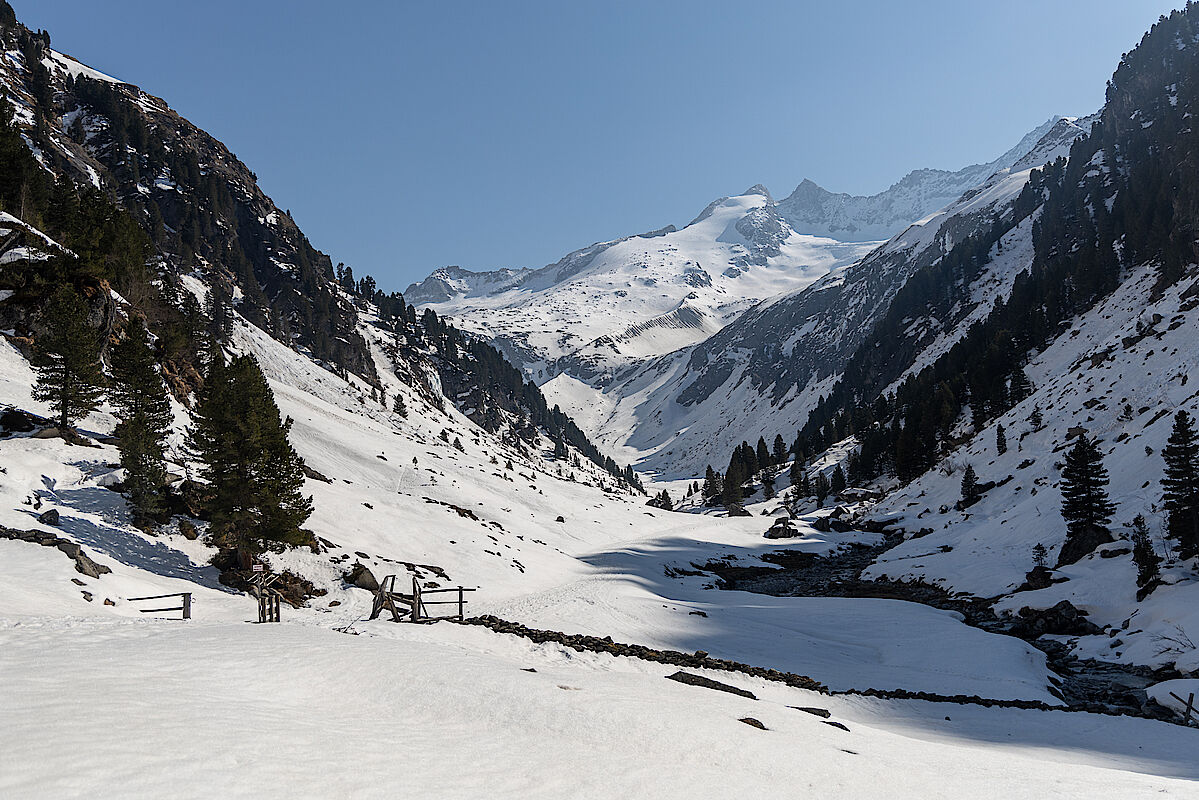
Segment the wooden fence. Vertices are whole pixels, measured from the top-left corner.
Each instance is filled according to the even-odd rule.
[[[376,619],[386,608],[394,622],[408,621],[417,623],[451,619],[462,621],[465,616],[465,593],[476,589],[463,587],[433,588],[422,587],[416,577],[412,577],[412,589],[410,595],[395,591],[396,575],[387,575],[381,582],[375,597],[370,619]],[[449,605],[457,607],[457,612],[446,615],[433,615],[429,613],[428,606]],[[457,599],[439,600],[428,600],[427,595],[456,593]]]
[[[135,602],[151,600],[157,600],[177,597],[181,599],[181,605],[161,608],[139,609],[140,613],[157,613],[178,611],[182,612],[181,619],[191,619],[191,614],[192,594],[188,592],[186,593],[177,593],[143,597],[127,598],[128,602]]]

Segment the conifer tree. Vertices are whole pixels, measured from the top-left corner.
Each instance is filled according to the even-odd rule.
[[[828,478],[822,473],[818,473],[813,483],[813,491],[817,499],[818,506],[823,506],[825,500],[830,492],[830,483]]]
[[[211,362],[195,413],[189,440],[189,451],[202,462],[201,476],[209,482],[206,506],[219,542],[248,554],[259,552],[270,543],[301,544],[308,538],[300,528],[312,512],[311,499],[301,495],[304,482],[303,462],[287,440],[292,420],[282,421],[269,386],[253,356],[238,356],[226,365],[218,350]]]
[[[555,445],[553,457],[558,460],[566,460],[568,457],[568,453],[565,442],[562,438],[555,439]]]
[[[789,481],[791,486],[798,486],[801,481],[805,480],[807,476],[806,467],[803,463],[803,459],[796,455],[789,469]]]
[[[1156,581],[1160,573],[1159,567],[1161,559],[1155,551],[1150,537],[1147,524],[1143,515],[1137,514],[1130,523],[1130,536],[1133,546],[1133,559],[1138,568],[1137,583],[1138,588],[1144,589],[1152,583]]]
[[[756,451],[757,469],[763,469],[771,464],[771,455],[769,450],[763,437],[760,437],[757,444]]]
[[[980,497],[979,482],[975,471],[972,465],[967,465],[961,484],[961,498],[963,502],[969,504],[974,502]]]
[[[846,478],[843,470],[839,463],[833,471],[831,479],[829,483],[830,492],[835,496],[840,495],[846,488]]]
[[[772,453],[773,461],[776,465],[784,463],[787,459],[788,450],[786,444],[781,435],[776,435],[772,447]]]
[[[407,418],[408,414],[408,410],[402,394],[397,393],[394,399],[393,406],[393,412],[403,418]]]
[[[775,481],[772,475],[767,471],[763,471],[761,479],[763,486],[765,499],[769,500],[774,498],[776,494],[776,490]]]
[[[734,458],[724,476],[721,499],[726,507],[739,503],[743,499],[742,490],[743,476],[742,467],[739,459]]]
[[[33,398],[50,404],[63,434],[68,435],[73,423],[97,407],[102,396],[103,377],[100,364],[101,342],[97,332],[88,325],[86,306],[76,291],[68,286],[62,286],[54,292],[46,306],[44,322],[47,328],[46,332],[38,336],[33,350],[33,363],[37,371],[37,378],[33,390]]]
[[[1067,521],[1068,540],[1083,534],[1090,528],[1105,528],[1116,508],[1110,501],[1107,490],[1108,474],[1097,445],[1083,434],[1067,454],[1062,474],[1062,516]]]
[[[1166,466],[1162,484],[1164,491],[1164,504],[1168,514],[1167,528],[1168,536],[1178,542],[1181,556],[1186,559],[1199,553],[1199,443],[1191,416],[1185,411],[1179,411],[1176,415],[1171,433],[1163,453]]]
[[[1048,553],[1043,543],[1037,543],[1032,550],[1034,565],[1036,567],[1044,567],[1046,564]]]
[[[998,424],[996,431],[996,446],[998,455],[1003,455],[1007,450],[1007,442],[1005,429],[1002,424]]]
[[[164,450],[173,420],[173,416],[166,388],[158,371],[146,328],[139,317],[132,317],[127,325],[125,339],[112,348],[111,363],[113,382],[108,395],[119,421],[115,432],[118,439],[121,465],[126,470],[125,487],[135,515],[141,523],[162,515],[165,508],[163,493],[167,478],[164,462]]]
[[[702,488],[702,496],[705,504],[712,504],[721,496],[723,488],[721,478],[719,474],[715,472],[711,465],[707,465],[704,482]]]
[[[793,484],[799,497],[810,497],[813,493],[811,482],[806,468],[800,470],[800,477],[798,483]]]

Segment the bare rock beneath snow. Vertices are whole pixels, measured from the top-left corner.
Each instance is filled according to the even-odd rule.
[[[767,730],[766,726],[763,723],[756,719],[751,717],[746,717],[739,720],[741,722],[761,730]]]
[[[99,578],[101,575],[111,573],[112,570],[108,567],[97,563],[82,551],[75,558],[75,569],[80,573],[92,578]]]
[[[791,706],[791,708],[826,719],[831,716],[831,712],[826,709],[815,707],[809,707]]]
[[[343,581],[351,585],[368,591],[375,592],[379,590],[379,583],[369,568],[358,562],[356,562],[348,572],[343,575]]]
[[[1092,525],[1084,528],[1080,531],[1067,536],[1060,552],[1057,564],[1058,568],[1075,563],[1094,551],[1098,547],[1115,541],[1110,531],[1101,527]]]
[[[758,699],[752,692],[701,676],[683,671],[679,671],[671,675],[665,676],[670,680],[693,686],[697,686],[733,694],[750,699]]]
[[[1063,600],[1048,609],[1035,609],[1025,606],[1018,611],[1018,620],[1012,629],[1012,633],[1023,638],[1034,639],[1045,634],[1070,635],[1093,635],[1101,633],[1102,629],[1085,618],[1085,613],[1077,608],[1067,600]]]

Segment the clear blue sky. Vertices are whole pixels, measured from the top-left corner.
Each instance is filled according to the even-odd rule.
[[[265,191],[292,214],[317,247],[378,279],[384,288],[401,288],[439,266],[454,264],[476,269],[543,265],[592,242],[688,221],[712,199],[761,182],[782,198],[805,176],[833,190],[871,194],[920,166],[952,168],[993,158],[1051,114],[1086,114],[1101,106],[1106,79],[1154,20],[1182,0],[826,1],[672,2],[478,0],[473,2],[258,0],[11,0],[25,25],[50,30],[54,47],[168,100],[172,107],[224,142],[256,172]]]

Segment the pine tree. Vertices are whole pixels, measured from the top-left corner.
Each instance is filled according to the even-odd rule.
[[[218,351],[210,365],[195,413],[189,440],[189,451],[202,462],[201,476],[209,483],[206,505],[218,543],[249,554],[259,552],[270,543],[301,544],[309,537],[299,528],[312,512],[311,499],[301,495],[304,482],[303,462],[287,440],[292,420],[282,420],[267,382],[253,356],[239,356],[226,365]]]
[[[723,489],[721,476],[715,472],[711,465],[707,465],[704,482],[702,488],[702,496],[705,504],[712,505],[722,494]]]
[[[1108,474],[1102,462],[1102,456],[1094,442],[1082,435],[1067,454],[1062,474],[1062,516],[1066,520],[1068,532],[1067,540],[1083,535],[1091,528],[1104,529],[1115,509],[1107,494]]]
[[[843,470],[839,463],[833,471],[831,479],[829,483],[830,492],[835,496],[839,496],[846,488],[846,478]]]
[[[737,504],[743,499],[742,490],[743,476],[742,467],[739,460],[734,458],[724,476],[721,499],[726,507]]]
[[[807,476],[806,468],[801,459],[797,454],[789,469],[789,481],[791,486],[798,486],[802,481],[806,480]]]
[[[806,468],[800,470],[800,477],[799,482],[794,484],[798,496],[806,498],[812,496],[813,491],[809,475]]]
[[[1137,514],[1130,523],[1130,536],[1133,546],[1133,559],[1138,568],[1137,583],[1138,588],[1143,589],[1158,579],[1160,572],[1159,566],[1161,559],[1154,549],[1150,538],[1147,524],[1143,515]]]
[[[456,449],[461,452],[465,452],[463,444],[459,437],[455,437],[453,441],[452,446]]]
[[[978,500],[980,496],[979,482],[975,471],[972,465],[967,465],[961,484],[961,498],[963,503],[970,504]]]
[[[757,469],[753,470],[755,472],[759,469],[763,469],[771,465],[771,456],[763,437],[760,437],[757,443],[756,451]]]
[[[831,489],[829,479],[822,473],[818,473],[813,483],[813,490],[817,499],[818,506],[823,506],[825,500],[829,494]]]
[[[555,445],[553,457],[558,460],[566,460],[568,457],[568,453],[565,442],[562,438],[555,439]]]
[[[773,499],[776,495],[776,487],[774,477],[767,471],[763,471],[761,479],[763,485],[764,495],[766,500]]]
[[[100,364],[101,339],[87,323],[87,308],[75,289],[64,286],[56,290],[46,305],[44,321],[46,332],[38,336],[33,351],[33,363],[37,371],[37,379],[32,391],[34,399],[50,403],[62,434],[68,435],[74,422],[96,409],[103,394],[103,377]]]
[[[1037,567],[1045,567],[1048,554],[1047,550],[1042,543],[1037,543],[1032,550],[1034,566]]]
[[[996,446],[998,455],[1003,455],[1007,450],[1007,442],[1005,429],[1002,424],[999,424],[996,429]]]
[[[1185,411],[1179,411],[1175,417],[1174,424],[1167,444],[1162,450],[1166,466],[1162,482],[1164,506],[1168,514],[1167,525],[1168,536],[1178,542],[1181,556],[1187,558],[1199,554],[1199,443],[1191,416]]]
[[[393,412],[403,418],[407,418],[408,414],[408,410],[406,404],[402,395],[398,393],[397,394],[394,399],[393,406]]]
[[[772,455],[775,465],[784,463],[787,459],[788,450],[786,444],[781,435],[776,435],[772,447]]]
[[[164,448],[174,420],[166,388],[158,372],[146,329],[140,317],[133,317],[127,326],[125,339],[113,347],[111,357],[113,381],[109,396],[119,421],[115,432],[119,442],[120,462],[126,473],[125,485],[135,516],[141,522],[146,522],[161,515],[165,508],[163,492],[167,478],[164,461]]]

